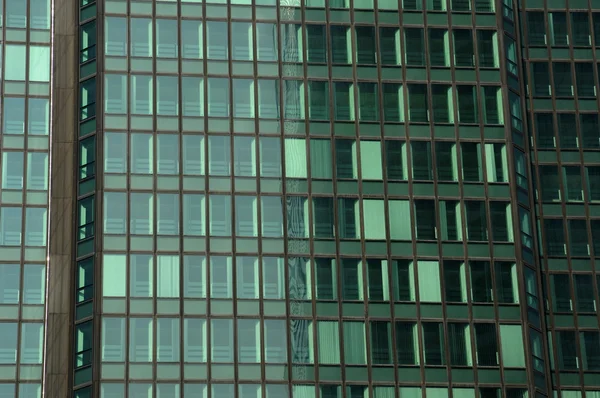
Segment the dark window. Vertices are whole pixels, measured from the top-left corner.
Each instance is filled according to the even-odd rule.
[[[390,346],[390,323],[383,321],[371,321],[371,340],[372,360],[374,364],[389,364],[392,362]]]
[[[400,321],[395,323],[396,341],[396,347],[398,360],[398,364],[403,365],[411,365],[416,363],[417,354],[416,350],[417,344],[415,337],[415,332],[416,324],[412,322],[402,322]]]
[[[536,12],[528,11],[527,14],[527,29],[529,45],[534,46],[546,46],[546,34],[544,21],[545,19],[543,11]]]
[[[470,269],[472,298],[473,302],[493,302],[492,289],[492,279],[490,265],[489,261],[469,261]]]
[[[436,222],[435,201],[431,200],[415,200],[416,220],[417,240],[436,240]]]
[[[447,302],[466,302],[465,292],[466,288],[465,283],[465,276],[464,265],[461,261],[449,260],[444,260],[443,265],[444,278],[445,298]]]
[[[596,309],[593,286],[593,276],[585,274],[576,274],[572,277],[574,278],[576,301],[576,307],[578,312],[585,312],[594,313]]]
[[[448,323],[448,341],[450,352],[450,364],[454,366],[466,366],[471,364],[471,358],[469,358],[470,347],[466,344],[470,343],[468,323]]]
[[[425,365],[444,365],[445,363],[444,335],[443,326],[441,323],[433,323],[429,322],[427,323],[423,323],[423,336]]]
[[[546,246],[547,254],[551,256],[555,255],[560,256],[565,256],[565,239],[563,227],[563,219],[544,219],[544,228],[546,236]]]
[[[494,323],[479,323],[474,325],[476,348],[477,363],[481,366],[498,366],[498,358],[497,354],[498,350],[497,344],[496,327]]]
[[[564,370],[573,370],[578,368],[577,353],[576,349],[575,332],[573,331],[558,331],[556,334],[557,341],[557,345],[559,364],[559,369]]]

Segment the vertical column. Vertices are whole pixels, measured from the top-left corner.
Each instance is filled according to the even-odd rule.
[[[78,20],[77,13],[77,5],[75,0],[54,0],[52,10],[53,24],[52,111],[51,129],[50,198],[48,274],[47,289],[48,295],[46,303],[47,334],[45,342],[44,397],[68,397],[71,386],[71,315],[73,247],[74,170],[76,133],[77,85],[77,57],[76,53]]]

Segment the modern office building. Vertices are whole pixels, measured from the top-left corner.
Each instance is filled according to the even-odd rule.
[[[1,0],[1,35],[0,296],[0,398],[600,398],[600,331],[597,308],[600,279],[595,270],[600,254],[600,131],[599,114],[600,0],[52,0]]]

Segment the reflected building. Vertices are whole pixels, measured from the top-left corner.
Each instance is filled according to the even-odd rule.
[[[0,216],[0,398],[600,398],[600,335],[596,305],[600,280],[594,269],[600,252],[600,146],[597,49],[600,44],[600,2],[592,0],[2,0],[2,60]]]

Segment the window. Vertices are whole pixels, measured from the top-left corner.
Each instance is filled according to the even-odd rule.
[[[379,55],[379,59],[382,65],[397,65],[401,64],[400,39],[400,29],[393,27],[379,27],[379,38],[380,42],[379,47],[380,54]]]
[[[566,254],[565,249],[566,245],[563,227],[563,219],[545,219],[543,220],[545,235],[546,233],[546,243],[545,247],[548,255],[553,256],[563,256]]]
[[[336,165],[336,172],[337,178],[343,178],[354,179],[358,178],[356,146],[356,142],[353,140],[335,139]]]
[[[547,62],[531,62],[530,65],[532,72],[532,78],[533,92],[534,96],[549,96],[551,88],[550,83],[550,76],[549,67]]]
[[[127,279],[126,274],[127,268],[125,255],[107,255],[105,254],[103,258],[102,268],[103,282],[102,286],[103,288],[103,297],[125,297],[126,293],[126,281]]]
[[[27,155],[27,190],[48,190],[48,153],[42,152],[29,152]]]
[[[556,140],[554,134],[554,121],[552,113],[536,113],[535,118],[536,142],[539,148],[556,148]]]
[[[500,262],[498,261],[494,263],[496,278],[496,300],[501,303],[519,303],[518,292],[518,284],[516,263],[507,262]]]
[[[281,177],[281,168],[282,164],[281,157],[281,146],[279,138],[273,137],[259,137],[260,155],[260,171],[261,177]]]
[[[576,298],[576,306],[577,312],[583,312],[594,313],[596,310],[596,303],[594,294],[593,283],[593,276],[586,274],[573,274],[574,285],[574,289]]]
[[[384,120],[387,122],[404,122],[404,96],[402,86],[401,84],[389,83],[383,83],[382,86],[383,104]]]
[[[348,82],[334,82],[334,104],[335,118],[336,120],[345,121],[355,120],[354,103],[354,88],[352,83]]]
[[[237,298],[246,299],[259,299],[259,281],[258,258],[254,257],[249,257],[241,256],[236,258],[236,270],[237,290],[236,288]]]
[[[404,28],[405,40],[405,44],[406,62],[408,66],[425,66],[425,51],[424,32],[423,28]]]
[[[132,192],[130,195],[130,222],[129,226],[131,235],[149,235],[153,234],[154,227],[153,226],[153,194],[149,193],[142,193]]]
[[[425,123],[429,121],[429,113],[427,95],[427,85],[423,84],[408,84],[409,106],[409,120],[412,122],[416,122]]]
[[[4,80],[21,81],[25,81],[26,65],[26,46],[22,45],[5,45],[5,59],[10,59],[11,63],[7,63],[6,68],[4,71]],[[9,17],[7,15],[7,22],[9,21]],[[16,4],[18,2],[12,2],[12,4]],[[49,67],[49,62],[46,63]]]
[[[127,172],[127,135],[122,133],[105,132],[104,135],[104,171],[107,173],[117,173],[121,174]]]
[[[539,188],[541,192],[541,197],[542,201],[560,201],[561,197],[559,175],[557,167],[553,165],[541,165],[538,167],[539,175]]]
[[[313,231],[315,238],[334,238],[334,215],[333,198],[327,197],[315,197],[312,199],[313,205],[313,211],[314,231]]]
[[[498,366],[498,349],[496,331],[496,325],[493,323],[475,323],[474,327],[476,347],[476,357],[479,366]]]
[[[395,180],[408,180],[408,173],[406,149],[406,144],[404,141],[386,140],[384,144],[386,155],[386,170],[388,179]]]
[[[403,321],[396,321],[395,325],[397,360],[400,365],[413,365],[418,364],[418,333],[416,323]]]
[[[151,255],[133,254],[130,257],[130,275],[129,277],[130,281],[129,292],[131,297],[152,297],[154,292],[153,285],[153,276],[154,260]]]
[[[180,341],[179,322],[179,318],[156,318],[156,326],[157,334],[156,341],[157,362],[178,362],[180,349],[179,347]]]
[[[130,100],[131,114],[149,115],[153,114],[153,80],[152,76],[140,75],[131,75],[131,89]]]
[[[385,321],[370,321],[371,333],[371,353],[372,363],[377,364],[392,364],[391,345],[391,336],[390,323]]]
[[[208,146],[209,174],[219,176],[227,176],[231,174],[230,163],[230,159],[231,155],[230,150],[230,136],[224,136],[210,135],[208,138]]]
[[[42,247],[46,246],[47,222],[47,208],[34,208],[28,207],[26,210],[25,240],[25,246],[33,246]]]
[[[419,286],[419,299],[423,302],[441,302],[441,286],[439,264],[435,261],[419,261],[417,265],[417,270]]]
[[[359,121],[379,121],[379,100],[378,87],[376,83],[358,83],[359,99]]]
[[[415,299],[414,270],[412,261],[408,260],[392,260],[392,274],[393,272],[392,284],[394,291],[394,301],[414,301]]]
[[[157,87],[156,89],[157,103],[156,101],[157,113],[159,115],[174,116],[179,114],[179,100],[178,96],[179,92],[178,85],[178,77],[174,76],[156,76],[156,83]]]
[[[309,109],[309,118],[313,120],[329,120],[329,82],[325,81],[308,81]]]
[[[208,78],[208,116],[215,117],[225,117],[229,116],[229,80],[224,78]]]
[[[411,147],[413,166],[412,172],[414,180],[433,180],[432,170],[431,147],[431,142],[427,141],[411,141]]]
[[[125,359],[125,319],[121,318],[102,317],[102,362],[123,362]]]
[[[153,355],[152,349],[153,341],[153,320],[148,318],[129,318],[129,361],[134,362],[151,362]]]
[[[49,135],[49,99],[39,98],[28,98],[28,135]],[[5,103],[8,98],[5,97]],[[5,118],[7,117],[5,113]]]
[[[208,58],[211,59],[219,59],[217,60],[227,59],[228,55],[228,24],[225,22],[210,21],[206,22],[207,28],[207,43]]]
[[[287,349],[288,345],[287,340],[287,329],[285,320],[273,319],[266,319],[262,321],[264,329],[264,358],[266,363],[287,363]]]
[[[264,23],[257,23],[256,26],[257,54],[259,61],[276,61],[278,53],[277,36],[276,26],[274,24]],[[251,49],[253,44],[248,44]]]
[[[482,67],[496,68],[499,66],[498,55],[498,51],[497,32],[494,30],[481,30],[477,29],[477,46],[479,62],[479,66]],[[486,0],[475,0],[479,3]]]
[[[189,255],[185,255],[183,259],[183,281],[184,297],[189,298],[206,298],[206,260],[204,256]]]
[[[317,321],[317,338],[318,358],[320,363],[327,364],[340,364],[340,353],[339,342],[340,336],[339,325],[337,321]]]
[[[251,23],[241,22],[231,22],[232,50],[231,58],[235,60],[253,60],[253,48],[252,43],[254,43],[252,27]]]
[[[50,82],[50,46],[36,46],[30,45],[29,50],[29,74],[28,78],[30,82]]]
[[[433,66],[450,66],[450,58],[448,34],[448,29],[443,29],[429,28],[428,32],[429,38],[429,63]]]
[[[568,223],[570,239],[569,249],[572,256],[589,256],[590,252],[588,243],[587,224],[586,219],[569,219]]]
[[[361,176],[363,180],[383,180],[381,141],[373,141],[361,140],[360,143],[361,167]]]
[[[238,335],[237,333],[238,341],[238,361],[242,363],[259,363],[261,356],[261,348],[260,321],[255,319],[238,319],[237,321]]]
[[[449,260],[444,260],[443,265],[445,296],[445,300],[448,302],[458,302],[467,303],[467,285],[465,269],[465,265],[463,261]]]
[[[502,97],[502,91],[500,87],[492,86],[483,86],[481,94],[483,98],[483,108],[484,124],[504,124],[503,106]]]
[[[233,362],[233,320],[229,319],[211,319],[211,361],[219,363],[229,363]]]
[[[441,365],[445,364],[444,336],[443,325],[440,323],[427,322],[422,324],[423,332],[423,344],[425,365]]]
[[[576,346],[576,335],[574,331],[556,331],[556,342],[558,353],[558,367],[562,370],[571,370],[578,369],[579,365]]]
[[[319,300],[332,300],[337,298],[337,287],[336,266],[335,259],[325,258],[315,258],[313,262],[315,269],[315,288],[316,298]]]
[[[453,29],[454,43],[454,61],[456,66],[467,67],[474,67],[474,59],[473,40],[472,31],[468,29]],[[456,2],[456,0],[453,1],[453,7]],[[468,6],[468,0],[467,1]]]
[[[174,134],[157,134],[157,170],[158,174],[174,175],[179,173],[179,136]]]
[[[486,261],[475,261],[471,260],[469,262],[471,281],[471,290],[472,300],[475,302],[492,302],[494,299],[492,292],[492,279],[490,263]]]
[[[590,200],[595,201],[600,200],[600,167],[596,166],[589,166],[585,168],[587,176],[587,183],[589,192]]]
[[[205,211],[205,204],[204,195],[196,194],[183,194],[183,233],[187,236],[205,236],[205,231],[206,220]]]
[[[549,30],[551,37],[551,45],[556,46],[569,46],[567,23],[566,12],[552,12],[548,14],[548,24]]]
[[[465,323],[448,323],[448,340],[450,355],[450,364],[453,366],[472,366],[471,343],[469,328],[469,324]]]
[[[258,80],[258,114],[260,118],[269,119],[277,119],[279,116],[279,81],[275,80]]]
[[[105,89],[104,96],[105,100],[104,107],[105,112],[109,114],[127,114],[127,83],[126,76],[110,74],[105,74]]]
[[[346,64],[351,63],[352,56],[351,45],[352,47],[351,35],[351,31],[348,26],[332,25],[330,28],[331,52],[332,62],[335,64]]]
[[[127,18],[108,16],[105,19],[105,56],[127,56]],[[132,27],[133,29],[133,20],[137,20],[137,18],[131,18]]]
[[[370,301],[390,301],[390,294],[388,282],[389,282],[388,271],[388,263],[386,260],[372,259],[367,259],[368,296]]]
[[[534,46],[546,46],[546,40],[545,17],[543,12],[533,11],[527,11],[527,25],[528,41],[529,45]]]
[[[20,360],[20,364],[42,364],[42,357],[44,331],[44,325],[41,323],[23,323],[21,329]]]
[[[582,353],[584,370],[589,370],[596,371],[600,369],[600,332],[596,331],[585,331],[580,333],[580,337],[581,351]]]
[[[203,58],[203,42],[202,21],[183,19],[180,22],[181,35],[180,33],[181,42],[182,56],[185,59],[199,59]],[[182,87],[186,87],[183,84]]]
[[[595,256],[598,257],[600,256],[600,220],[591,220],[592,240],[594,251]]]
[[[416,228],[416,238],[420,240],[435,240],[437,237],[436,217],[435,206],[435,201],[431,200],[415,200]]]
[[[158,255],[157,258],[157,297],[162,298],[175,298],[180,297],[179,287],[180,279],[180,263],[179,256],[175,255]]]
[[[553,62],[554,86],[555,92],[557,96],[570,97],[574,95],[572,78],[571,71],[571,62]]]
[[[461,240],[463,235],[462,232],[461,206],[459,201],[449,201],[440,201],[440,221],[442,237],[442,240]]]
[[[600,131],[598,114],[580,114],[580,124],[581,132],[583,143],[583,148],[600,148]]]
[[[130,41],[131,55],[134,57],[152,57],[153,53],[153,28],[152,19],[146,18],[130,18]]]
[[[356,322],[344,321],[343,324],[344,350],[344,358],[346,364],[366,365],[366,345],[365,326],[364,322]]]
[[[184,325],[183,341],[184,347],[184,362],[201,363],[207,361],[207,344],[206,322],[204,319],[192,318],[184,318]]]
[[[181,81],[182,113],[184,117],[199,117],[204,116],[204,78],[184,76],[185,77],[181,77]],[[180,22],[188,22],[186,19]]]
[[[327,62],[327,41],[325,27],[324,25],[318,25],[308,24],[306,27],[307,47],[308,63],[323,63]],[[284,28],[287,33],[296,33],[294,29],[289,29],[294,27],[294,25],[283,25],[291,28]]]
[[[577,88],[577,93],[578,97],[596,97],[596,86],[590,83],[594,81],[594,76],[592,63],[585,63],[579,62],[575,64],[575,72]]]
[[[479,121],[477,105],[478,103],[476,87],[472,86],[459,85],[456,89],[457,91],[458,102],[459,120],[460,123],[478,123]]]
[[[359,207],[360,201],[356,198],[338,198],[338,227],[340,238],[345,239],[360,239],[360,212]]]
[[[254,237],[258,236],[258,226],[259,228],[257,217],[257,201],[256,197],[250,196],[243,196],[235,196],[235,212],[236,235],[241,236]]]
[[[511,207],[510,203],[506,202],[490,202],[490,214],[492,235],[492,239],[497,242],[513,242],[513,231]]]
[[[591,44],[590,26],[588,14],[587,12],[571,12],[571,25],[573,42],[574,46],[590,46]]]
[[[0,245],[5,246],[21,246],[21,233],[23,212],[21,207],[9,207],[5,206],[0,208]]]
[[[433,118],[435,123],[450,123],[454,121],[453,103],[454,105],[451,86],[438,84],[431,84],[432,94],[432,100]]]
[[[263,299],[285,299],[285,283],[284,262],[282,258],[270,257],[263,257],[262,271],[263,273],[263,280],[262,284],[263,288]]]
[[[467,228],[467,240],[484,241],[488,240],[486,214],[486,207],[484,202],[480,201],[465,201],[465,205]]]
[[[363,300],[363,291],[362,268],[362,263],[359,259],[343,258],[340,265],[341,271],[342,293],[342,300]]]
[[[2,188],[9,190],[23,190],[24,172],[24,156],[23,152],[12,152],[4,151],[2,154]]]
[[[17,134],[21,135],[24,134],[25,126],[25,102],[24,98],[8,97],[4,97],[4,111],[3,134]]]
[[[7,27],[12,28],[27,28],[27,4],[19,1],[7,1],[6,6],[6,23]]]
[[[177,58],[178,54],[178,37],[177,20],[173,19],[160,19],[158,17],[155,21],[156,25],[156,56],[159,58]]]
[[[557,312],[563,312],[568,313],[572,312],[572,307],[570,283],[568,274],[554,274],[550,276],[550,285],[552,296],[553,311]]]
[[[20,295],[20,276],[21,268],[20,264],[0,264],[0,304],[18,304]]]
[[[461,146],[463,181],[471,182],[483,181],[482,171],[481,150],[481,143],[462,142]]]
[[[217,256],[212,256],[210,259],[210,285],[211,289],[210,293],[212,298],[232,298],[232,261],[231,257]]]
[[[375,42],[376,36],[374,27],[358,26],[355,29],[357,52],[356,56],[358,64],[376,64],[376,44]]]

